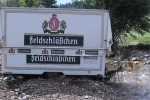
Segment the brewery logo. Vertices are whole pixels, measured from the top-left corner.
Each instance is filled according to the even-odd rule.
[[[56,14],[53,14],[49,21],[47,21],[45,20],[42,24],[43,31],[44,33],[57,34],[64,34],[65,30],[67,26],[65,21],[64,20],[60,21],[57,16]]]
[[[24,45],[41,46],[58,46],[56,47],[60,46],[69,47],[73,46],[71,47],[78,46],[83,46],[83,43],[84,39],[82,35],[81,36],[79,35],[68,35],[70,34],[66,35],[64,34],[67,27],[65,20],[60,20],[56,14],[52,14],[51,18],[48,21],[46,20],[43,21],[42,26],[44,34],[25,34],[24,37]],[[43,51],[43,54],[47,54],[48,53],[47,51]]]

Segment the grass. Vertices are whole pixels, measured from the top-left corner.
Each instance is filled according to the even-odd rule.
[[[150,33],[146,33],[142,36],[138,34],[134,34],[136,35],[136,38],[132,36],[128,36],[127,42],[128,40],[128,45],[135,45],[140,44],[144,44],[148,45],[146,44],[150,45]]]

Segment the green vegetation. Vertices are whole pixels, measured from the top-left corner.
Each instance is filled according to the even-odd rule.
[[[38,0],[19,0],[19,6],[24,7],[38,7],[40,5],[40,1]],[[10,1],[11,1],[12,0],[10,0]]]
[[[52,8],[56,7],[56,0],[0,0],[0,6],[4,7],[2,6],[13,7],[39,7]]]
[[[127,33],[131,35],[132,35],[133,30],[134,31],[141,34],[148,33],[150,33],[150,0],[109,0],[71,0],[74,2],[72,3],[61,6],[64,7],[78,8],[93,9],[104,9],[109,10],[110,14],[111,22],[112,26],[113,44],[112,49],[113,51],[117,51],[119,42],[123,36],[125,38]],[[45,7],[47,8],[52,7],[57,7],[56,4],[56,0],[1,0],[0,3],[1,6],[18,7]],[[129,35],[129,39],[128,39],[130,43],[139,43],[137,42],[144,43],[149,43],[149,35],[144,35],[143,37],[139,35],[137,39],[130,36]],[[59,5],[58,7],[60,7]]]
[[[147,33],[143,35],[135,34],[135,37],[131,36],[128,36],[127,42],[128,40],[128,45],[135,45],[140,44],[144,44],[148,45],[146,44],[150,45],[150,33]]]
[[[150,0],[115,0],[82,0],[78,1],[76,0],[73,2],[73,6],[77,8],[95,9],[105,9],[109,10],[111,19],[113,38],[113,44],[112,49],[115,53],[118,49],[118,46],[120,41],[124,41],[125,40],[121,40],[123,36],[125,38],[127,33],[132,35],[132,33],[133,31],[139,33],[139,34],[143,34],[147,32],[148,34],[150,31],[150,18],[148,17],[150,13]],[[145,40],[144,38],[143,40]]]
[[[56,6],[56,0],[41,0],[41,4],[46,8],[55,8]]]

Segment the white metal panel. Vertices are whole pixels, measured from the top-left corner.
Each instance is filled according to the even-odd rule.
[[[90,70],[88,69],[93,70],[98,70],[103,69],[99,66],[101,66],[100,63],[101,65],[100,60],[101,62],[101,57],[97,57],[96,61],[95,59],[83,59],[83,57],[81,57],[81,63],[79,64],[68,64],[70,65],[64,64],[26,64],[26,55],[22,54],[24,55],[18,54],[13,54],[11,55],[7,55],[7,66],[11,68],[22,68],[29,69],[27,68],[40,69],[76,69],[81,70],[79,69]],[[16,58],[18,59],[13,59]]]
[[[84,43],[83,47],[72,47],[69,49],[62,48],[66,51],[65,52],[64,56],[71,55],[76,56],[76,53],[75,53],[77,49],[87,49],[101,49],[103,50],[99,50],[99,55],[95,55],[97,59],[93,58],[88,59],[91,57],[87,55],[83,53],[84,54],[78,55],[81,56],[81,60],[80,64],[27,64],[26,61],[26,55],[28,54],[20,54],[18,53],[12,54],[5,52],[4,60],[5,59],[4,63],[5,63],[3,71],[8,72],[18,73],[29,74],[34,74],[34,70],[36,74],[46,72],[65,72],[63,73],[74,75],[75,73],[79,75],[95,75],[99,74],[104,75],[105,71],[105,59],[107,44],[103,41],[107,40],[108,33],[111,33],[108,12],[104,10],[85,10],[70,9],[72,10],[64,9],[45,9],[41,8],[37,9],[29,9],[19,8],[21,9],[13,8],[4,8],[2,9],[6,13],[2,13],[3,23],[2,23],[4,27],[2,29],[5,35],[6,41],[6,45],[7,49],[3,49],[5,50],[9,50],[9,47],[15,47],[16,50],[21,47],[25,47],[29,48],[31,47],[31,54],[36,54],[40,55],[42,49],[39,49],[44,47],[49,48],[51,48],[51,46],[39,46],[37,49],[37,46],[28,46],[24,46],[24,34],[26,33],[39,34],[44,34],[42,28],[42,22],[45,20],[49,20],[52,15],[53,14],[57,14],[58,18],[61,20],[65,20],[67,24],[67,28],[64,35],[82,35],[84,38]]]
[[[27,33],[43,34],[42,26],[42,22],[45,20],[49,20],[52,15],[53,14],[33,13],[8,13],[7,16],[7,29],[6,33],[7,41],[7,47],[23,47],[24,45],[24,34]],[[103,17],[102,17],[99,15],[83,15],[65,14],[57,14],[58,18],[62,20],[65,20],[67,24],[67,28],[65,34],[80,35],[84,35],[85,42],[84,44],[84,48],[100,48],[100,46],[103,40],[100,39],[101,35],[103,34],[102,30],[103,26],[102,24]]]

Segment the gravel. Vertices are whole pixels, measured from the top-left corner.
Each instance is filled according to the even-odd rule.
[[[100,80],[100,79],[96,77],[84,76],[71,76],[55,75],[51,75],[51,74],[46,78],[42,76],[13,76],[9,75],[9,76],[4,75],[0,75],[0,100],[150,100],[150,89],[149,85],[150,79],[150,65],[147,64],[142,67],[138,70],[133,72],[129,72],[125,71],[116,73],[116,74],[112,79],[108,81],[104,80]],[[149,54],[145,53],[142,55],[141,53],[139,54],[131,56],[133,57],[137,57],[138,60],[139,55],[144,58],[141,59],[147,59],[146,61],[150,60]]]
[[[146,66],[139,70],[141,71],[135,72],[120,72],[111,79],[113,80],[107,81],[103,81],[98,79],[98,78],[86,76],[82,77],[72,76],[66,76],[66,77],[58,75],[59,76],[51,76],[48,78],[43,78],[42,76],[26,77],[25,77],[21,79],[13,78],[16,80],[4,80],[7,76],[0,75],[4,78],[0,81],[0,100],[150,100],[150,90],[149,86],[150,76],[149,70],[150,72],[150,65],[144,65]]]
[[[5,100],[105,100],[109,100],[109,98],[116,98],[112,96],[116,95],[115,94],[112,87],[108,85],[105,85],[105,83],[96,79],[97,78],[91,77],[72,77],[74,76],[68,77],[70,76],[65,77],[59,76],[55,76],[47,78],[44,78],[40,76],[35,76],[37,77],[28,78],[28,77],[21,80],[16,79],[14,80],[4,80],[6,77],[5,78],[4,76],[2,81],[1,79],[1,83],[5,83],[5,84],[1,84],[2,88],[0,88],[0,99]],[[116,99],[111,99],[114,100]]]

